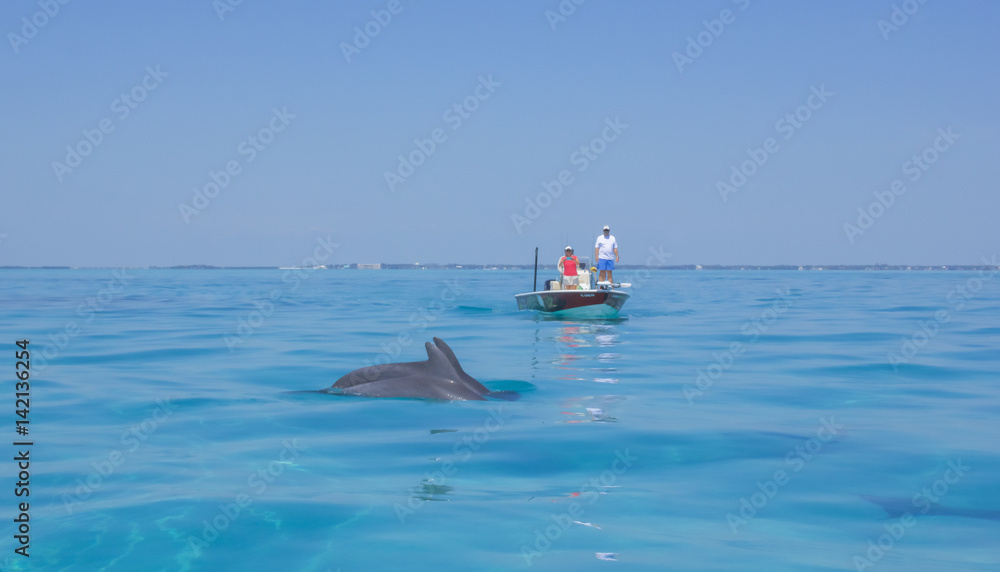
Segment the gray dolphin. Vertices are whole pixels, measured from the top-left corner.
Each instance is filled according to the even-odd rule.
[[[429,357],[426,361],[374,365],[355,370],[343,376],[331,388],[322,391],[332,394],[374,397],[434,399],[439,400],[459,400],[516,399],[518,394],[508,391],[492,392],[476,380],[464,372],[451,348],[442,340],[435,336],[433,345],[429,342],[424,344]]]
[[[1000,510],[948,507],[925,499],[917,500],[919,496],[909,499],[860,495],[863,499],[881,507],[889,518],[897,518],[907,513],[917,516],[952,516],[992,520],[1000,520]]]

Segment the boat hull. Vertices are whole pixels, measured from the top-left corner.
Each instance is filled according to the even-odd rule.
[[[589,318],[606,318],[615,317],[630,295],[626,292],[615,290],[549,290],[525,293],[515,295],[519,310],[533,310],[559,316]]]

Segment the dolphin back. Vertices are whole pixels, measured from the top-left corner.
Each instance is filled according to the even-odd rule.
[[[338,394],[374,397],[416,398],[442,400],[485,400],[493,395],[486,387],[463,371],[452,349],[442,339],[434,338],[434,344],[428,342],[424,345],[428,356],[427,361],[374,365],[355,370],[343,376],[326,392]],[[496,395],[502,399],[511,399],[510,395]]]

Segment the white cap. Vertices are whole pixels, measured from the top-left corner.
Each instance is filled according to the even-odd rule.
[[[572,251],[574,249],[570,246],[566,246],[564,250],[568,250]]]
[[[610,227],[607,225],[606,224],[603,228],[603,230],[610,230]]]

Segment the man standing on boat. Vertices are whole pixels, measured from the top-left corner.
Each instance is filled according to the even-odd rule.
[[[595,246],[595,258],[598,263],[597,267],[599,271],[599,281],[613,281],[612,274],[615,264],[619,260],[617,244],[614,236],[610,234],[610,227],[606,224],[603,228],[603,234],[597,238]]]
[[[572,290],[578,289],[579,281],[579,277],[578,270],[579,262],[577,258],[573,253],[573,249],[570,245],[565,248],[565,255],[559,259],[557,266],[559,271],[562,276],[562,285],[563,289]]]

